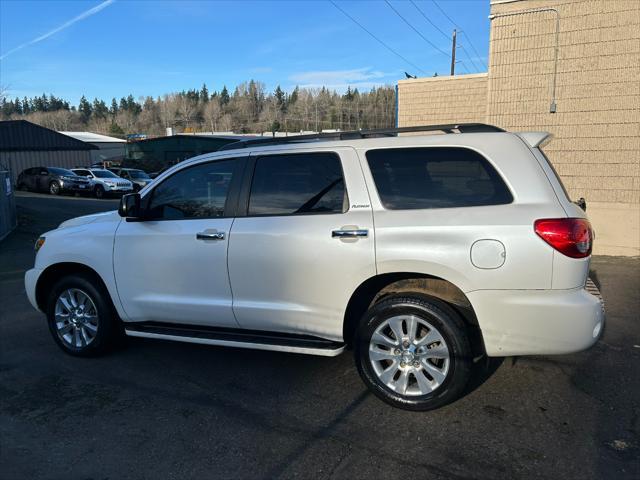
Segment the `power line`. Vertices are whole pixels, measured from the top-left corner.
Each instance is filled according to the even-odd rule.
[[[414,31],[426,42],[441,53],[448,57],[449,57],[449,54],[441,49],[429,40],[418,30],[409,23],[393,6],[388,0],[385,0],[385,2],[396,14],[400,18]]]
[[[462,30],[462,34],[464,35],[472,49],[476,55],[476,58],[481,62],[485,69],[488,69],[487,65],[482,58],[475,48],[473,44],[468,36],[464,30]]]
[[[348,18],[352,21],[387,49],[405,62],[426,75],[427,73],[419,67],[412,62],[407,59],[388,45],[383,41],[367,29],[361,24],[353,17],[340,7],[332,0],[329,0],[331,4]]]
[[[464,47],[464,45],[460,44],[460,47],[463,51],[473,66],[474,69],[479,72],[480,70],[477,66],[475,62],[472,58],[468,53]]]
[[[464,30],[459,27],[456,23],[442,8],[435,0],[431,0],[432,2],[440,11],[453,25],[455,27],[465,36],[471,47],[479,60],[481,61],[485,68],[487,68],[486,62],[484,62],[468,36]]]
[[[446,33],[441,29],[430,19],[428,17],[418,6],[413,0],[410,0],[410,2],[419,12],[428,22],[446,38],[449,40],[450,39],[450,35]]]
[[[409,1],[418,11],[436,30],[442,34],[445,38],[450,39],[449,35],[437,26],[437,24],[433,22],[419,6],[412,0]],[[481,69],[477,67],[477,66],[473,59],[469,55],[465,49],[464,53],[473,66],[476,71],[480,71]],[[464,49],[464,47],[461,43],[460,47]],[[464,31],[460,32],[466,35]]]

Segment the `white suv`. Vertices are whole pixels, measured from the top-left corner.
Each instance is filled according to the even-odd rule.
[[[570,200],[539,146],[549,136],[545,133],[510,133],[488,125],[466,124],[243,141],[175,165],[139,193],[123,196],[119,211],[71,219],[38,239],[35,268],[25,274],[26,291],[33,306],[46,314],[53,338],[64,351],[79,356],[105,351],[120,335],[331,356],[352,346],[361,378],[377,396],[398,407],[420,411],[438,407],[461,396],[470,377],[472,363],[479,358],[539,354],[566,354],[593,346],[604,329],[604,313],[600,299],[586,289],[593,235],[584,211]],[[428,131],[428,135],[403,135],[420,130]]]
[[[91,180],[92,184],[92,190],[97,198],[103,198],[108,195],[113,194],[122,194],[134,192],[134,187],[131,181],[121,178],[112,172],[106,169],[96,168],[76,168],[71,170],[77,175],[85,177]]]

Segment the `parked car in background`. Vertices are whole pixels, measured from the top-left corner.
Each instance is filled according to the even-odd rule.
[[[134,191],[133,183],[128,180],[123,179],[119,177],[112,172],[106,169],[84,168],[76,168],[71,170],[76,174],[88,178],[91,182],[91,189],[97,198],[103,198],[108,195],[130,193]]]
[[[16,185],[19,190],[25,190],[37,192],[48,192],[53,195],[57,195],[64,192],[74,193],[90,191],[91,185],[89,180],[76,174],[72,171],[67,169],[55,167],[34,167],[25,170],[20,173],[17,179]]]
[[[131,181],[133,184],[134,191],[139,191],[143,188],[148,184],[152,182],[153,180],[144,170],[128,168],[113,167],[107,169],[109,170],[118,176],[124,179]]]

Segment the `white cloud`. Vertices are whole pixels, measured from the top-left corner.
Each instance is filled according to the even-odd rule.
[[[44,40],[82,20],[99,12],[113,3],[116,0],[107,0],[94,7],[84,12],[59,26],[48,32],[35,38],[12,49],[1,55],[0,56],[0,60],[4,59],[8,56],[24,48]]]
[[[323,86],[341,91],[349,86],[363,88],[369,88],[373,86],[382,85],[392,80],[398,77],[398,73],[394,72],[388,73],[371,69],[371,67],[364,67],[355,69],[299,72],[290,76],[288,79],[304,88],[318,88]],[[385,83],[384,79],[388,79]]]

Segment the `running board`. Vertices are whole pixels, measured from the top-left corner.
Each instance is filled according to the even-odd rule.
[[[163,323],[156,322],[125,323],[125,333],[129,336],[133,337],[159,339],[209,345],[223,346],[295,353],[323,356],[337,356],[345,350],[344,344],[313,336],[261,331]]]

